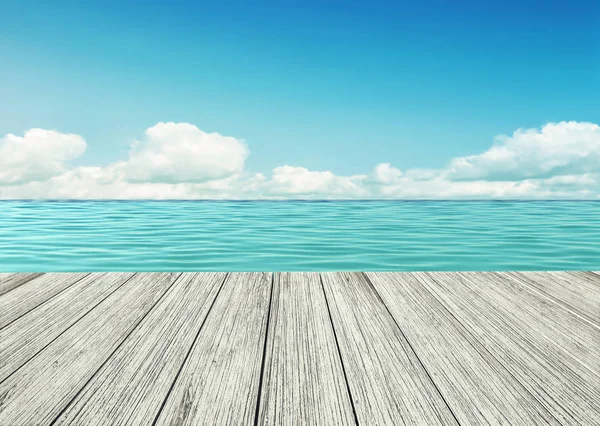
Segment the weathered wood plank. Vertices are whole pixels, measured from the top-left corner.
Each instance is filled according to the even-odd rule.
[[[594,274],[582,272],[510,272],[505,274],[524,284],[533,288],[557,303],[565,306],[570,310],[578,314],[589,321],[600,327],[600,278]]]
[[[175,379],[188,353],[225,278],[226,273],[184,273],[163,298],[124,342],[115,353],[71,403],[55,424],[60,425],[147,425],[153,422]]]
[[[600,414],[600,406],[596,403],[600,398],[600,381],[591,373],[584,376],[573,371],[573,364],[553,343],[545,340],[536,332],[535,325],[526,329],[510,312],[504,311],[484,296],[491,286],[482,275],[474,274],[467,275],[459,273],[414,273],[421,279],[421,283],[433,293],[473,336],[477,337],[488,350],[493,355],[560,421],[564,424],[596,425]],[[475,286],[473,281],[480,282],[481,286]]]
[[[0,398],[2,408],[0,412],[0,425],[48,425],[58,417],[62,411],[165,293],[180,274],[160,273],[148,273],[135,276],[118,289],[16,372],[0,384]]]
[[[275,277],[264,372],[259,419],[259,424],[282,425],[313,424],[333,425],[355,424],[355,419],[322,287],[317,273],[280,273]]]
[[[207,274],[215,278],[210,289],[192,284],[201,279],[194,274],[181,275],[141,274],[128,281],[134,274],[94,274],[66,284],[46,276],[66,277],[70,274],[47,274],[18,285],[0,297],[0,319],[8,321],[0,333],[0,424],[48,424],[57,418],[61,424],[149,424],[158,415],[157,424],[252,424],[256,419],[260,424],[352,423],[354,407],[359,421],[368,424],[453,424],[455,415],[462,424],[552,424],[555,417],[564,424],[598,425],[600,392],[597,324],[600,277],[592,272],[552,272],[548,273],[452,273],[369,274],[376,289],[360,274],[323,274],[324,286],[313,286],[317,274],[283,274],[272,286],[269,274],[233,274],[216,297],[219,274]],[[346,373],[352,395],[350,400],[343,380]]]
[[[0,362],[0,382],[24,364],[42,349],[87,313],[97,304],[107,297],[133,275],[133,273],[110,273],[108,274],[90,274],[69,287],[60,294],[22,316],[0,331],[0,358],[4,362]],[[11,303],[19,304],[18,300]],[[66,278],[66,274],[60,276]]]
[[[484,273],[464,273],[471,278],[472,288],[477,290],[493,304],[512,318],[522,328],[539,337],[540,350],[545,350],[545,345],[551,345],[571,356],[571,359],[564,358],[578,374],[585,375],[589,374],[589,370],[600,377],[600,341],[600,327],[575,314],[564,305],[544,296],[539,292],[533,289],[511,274],[486,272]]]
[[[402,333],[371,285],[361,273],[323,273],[322,277],[329,306],[359,424],[430,425],[448,425],[457,423],[451,412]]]
[[[367,275],[380,295],[449,405],[461,425],[503,424],[518,425],[537,425],[560,424],[505,368],[501,363],[488,353],[484,346],[465,330],[462,326],[447,310],[419,281],[414,275],[407,273],[368,273]]]
[[[209,424],[214,425],[231,425],[252,424],[255,418],[271,291],[272,287],[272,275],[268,273],[233,273],[228,276],[214,305],[168,398],[156,424],[183,425]]]
[[[27,282],[0,297],[0,329],[6,326],[21,316],[35,308],[55,296],[87,275],[87,273],[48,273]]]
[[[0,296],[5,294],[23,284],[29,281],[42,275],[42,273],[0,273]]]
[[[597,288],[600,288],[600,276],[598,272],[588,271],[550,271],[549,273],[552,275],[562,276],[566,275],[570,275],[575,276],[578,280],[580,279]]]

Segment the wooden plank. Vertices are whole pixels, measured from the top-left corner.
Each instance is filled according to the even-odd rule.
[[[165,296],[123,343],[115,353],[71,403],[55,424],[60,425],[113,425],[117,424],[138,425],[152,424],[158,413],[194,341],[225,278],[226,273],[185,273],[169,290]]]
[[[6,326],[21,316],[35,308],[58,294],[81,279],[88,275],[87,273],[49,273],[27,282],[0,297],[0,329]]]
[[[322,278],[349,385],[359,424],[430,425],[448,425],[457,423],[451,412],[407,341],[373,288],[361,273],[323,273]]]
[[[272,275],[268,273],[235,273],[229,275],[204,325],[156,423],[160,425],[194,425],[199,424],[222,425],[252,424],[255,419],[270,299],[272,287]]]
[[[23,284],[29,281],[42,275],[42,273],[0,273],[0,296],[5,294]]]
[[[552,271],[551,274],[556,275],[565,275],[574,276],[596,287],[596,288],[600,288],[600,276],[598,272],[588,271]]]
[[[504,424],[540,425],[559,424],[557,420],[481,345],[419,281],[414,275],[407,273],[367,273],[368,276],[393,316],[439,389],[461,425]]]
[[[60,294],[22,316],[0,331],[0,357],[3,361],[0,365],[0,382],[6,378],[86,314],[97,304],[107,297],[133,275],[133,273],[112,273],[108,274],[90,274],[69,287]],[[61,278],[67,278],[67,275],[60,275]],[[20,304],[18,300],[10,303]],[[8,294],[16,293],[16,290]],[[38,289],[43,292],[43,288]]]
[[[0,398],[2,408],[0,412],[0,425],[47,425],[54,421],[69,403],[165,293],[180,274],[162,273],[138,274],[118,289],[16,372],[0,384]]]
[[[557,303],[562,305],[600,327],[600,278],[591,273],[577,272],[511,272],[506,274],[521,283],[533,288]]]
[[[485,272],[487,273],[464,273],[469,277],[474,289],[485,289],[481,294],[506,313],[524,329],[539,337],[540,350],[545,350],[545,345],[551,345],[569,355],[572,359],[565,358],[575,371],[582,375],[589,375],[589,370],[600,378],[600,345],[600,328],[588,320],[574,314],[568,307],[545,296],[521,281],[512,274]],[[544,280],[549,274],[536,277]],[[571,282],[571,287],[576,286],[577,282]]]
[[[277,425],[318,424],[329,425],[355,424],[352,406],[322,287],[317,273],[282,273],[276,275],[269,323],[268,338],[259,416],[259,423]]]
[[[539,322],[528,328],[514,318],[513,313],[505,311],[483,296],[491,286],[481,275],[456,273],[415,273],[422,284],[432,292],[461,323],[478,340],[563,424],[574,424],[595,425],[600,417],[600,406],[596,403],[600,398],[600,382],[597,377],[591,373],[584,376],[573,371],[573,362],[551,342],[545,341],[536,331],[536,327]],[[483,283],[483,285],[475,285],[473,281]]]

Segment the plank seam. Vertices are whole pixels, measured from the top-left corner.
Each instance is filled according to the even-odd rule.
[[[121,287],[129,281],[135,277],[136,273],[127,279],[106,296],[100,300],[79,318],[66,328],[53,339],[45,345],[39,350],[13,371],[8,375],[4,379],[0,380],[0,384],[1,384],[14,374],[51,344],[86,316],[96,307]]]
[[[66,404],[55,418],[49,425],[54,425],[58,420],[81,393],[107,363],[123,344],[136,329],[165,296],[173,286],[181,277],[184,273],[180,273],[177,277],[165,290],[162,294],[146,313],[142,316],[112,352],[108,356],[90,377],[80,388],[70,401]]]
[[[37,305],[22,313],[11,321],[0,328],[0,330],[4,329],[17,320],[32,311],[40,307],[53,299],[62,293],[67,290],[72,286],[78,283],[90,275],[92,273],[87,273],[80,278],[75,281],[67,286],[63,289]],[[29,282],[35,279],[39,278],[45,274],[39,276],[27,281]],[[4,293],[7,294],[9,293]]]
[[[185,366],[198,339],[206,321],[210,314],[214,305],[220,294],[225,282],[226,282],[230,275],[230,273],[226,273],[215,296],[212,301],[200,326],[185,356],[177,373],[174,378],[172,383],[151,425],[156,425],[161,414]]]
[[[271,287],[268,310],[267,315],[267,323],[266,325],[263,352],[262,356],[258,390],[257,401],[255,409],[255,413],[254,426],[258,425],[259,418],[263,384],[265,372],[266,358],[268,343],[268,336],[271,320],[271,311],[273,299],[274,285],[275,279],[277,272],[272,273]]]
[[[19,284],[15,287],[5,292],[1,293],[0,292],[0,296],[5,296],[3,295],[8,294],[12,291],[29,282],[35,279],[42,277],[45,273],[43,272],[39,273],[38,271],[39,275],[33,276]],[[37,272],[32,272],[35,273]]]
[[[433,378],[424,364],[421,360],[409,339],[402,329],[394,316],[370,279],[366,273],[362,272],[363,277],[375,293],[382,304],[396,325],[401,334],[407,343],[410,349],[416,358],[419,364],[425,372],[428,378],[444,402],[458,425],[461,425],[457,417],[452,408],[441,391],[438,387]]]
[[[486,353],[488,357],[494,359],[497,365],[527,392],[533,399],[539,403],[541,407],[545,410],[556,420],[558,424],[565,425],[552,411],[551,413],[546,404],[542,401],[525,386],[520,379],[511,372],[505,365],[503,361],[495,356],[480,340],[476,335],[469,331],[469,330],[459,318],[451,311],[443,300],[426,286],[421,283],[421,287],[432,295],[436,299],[437,299],[441,306],[456,322],[465,335],[471,336],[471,339],[477,342],[479,346],[476,346],[471,340],[466,339],[469,344],[477,351]],[[555,400],[549,395],[547,395],[550,400],[560,407],[566,412],[568,412],[559,402]],[[428,277],[435,283],[437,283],[437,279],[432,276]],[[478,295],[486,304],[491,304],[487,300]],[[414,277],[419,281],[420,281],[418,277]],[[498,370],[499,373],[503,372]],[[512,328],[509,324],[508,326]]]
[[[356,410],[353,396],[350,388],[349,381],[347,375],[340,348],[336,330],[333,321],[327,297],[325,290],[323,281],[321,273],[319,273],[319,279],[325,300],[326,305],[332,329],[341,366],[348,394],[350,401],[355,422],[355,425],[359,426],[358,418]]]
[[[595,328],[600,330],[600,325],[580,314],[572,309],[569,303],[549,294],[544,293],[533,286],[519,276],[513,276],[501,273],[498,273],[497,276],[506,279],[510,280],[518,284],[522,285],[533,292],[539,295],[548,300],[554,304],[567,311],[573,315],[589,324]]]
[[[588,365],[586,361],[581,360],[578,356],[564,349],[560,348],[559,351],[567,356],[571,358],[585,369],[591,374],[595,376],[600,377],[599,373],[595,371]],[[544,297],[554,305],[565,310],[580,319],[585,320],[584,322],[589,323],[595,328],[600,328],[593,324],[587,320],[564,306],[560,303],[558,303],[548,297]],[[518,285],[522,284],[528,290],[530,287],[516,277],[509,276],[499,273],[493,273],[498,277],[502,279],[506,278]],[[493,301],[482,296],[481,297],[477,291],[477,296],[487,304],[494,306]],[[510,328],[513,333],[517,334],[517,332],[513,327],[513,326],[507,323],[506,326]],[[552,342],[551,340],[542,334],[543,339]],[[505,315],[504,310],[505,309],[499,308],[499,311]],[[530,289],[535,293],[539,292],[535,288]],[[464,278],[472,282],[472,280],[465,275]],[[528,308],[532,304],[527,304]],[[541,292],[539,295],[544,296]]]

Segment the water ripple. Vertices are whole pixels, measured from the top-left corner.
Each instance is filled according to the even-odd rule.
[[[0,205],[0,271],[189,271],[408,270],[600,270],[600,202],[232,202],[188,201],[159,202],[99,201],[40,202],[26,201],[2,201]]]

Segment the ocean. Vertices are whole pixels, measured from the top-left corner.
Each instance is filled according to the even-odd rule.
[[[600,202],[571,201],[204,201],[0,201],[0,272],[43,271],[315,271],[351,270],[372,271],[600,270]]]

